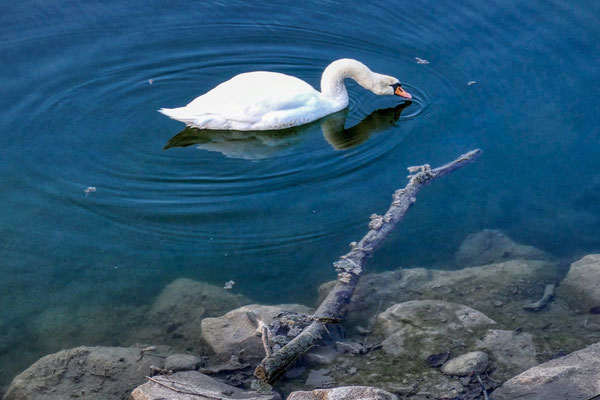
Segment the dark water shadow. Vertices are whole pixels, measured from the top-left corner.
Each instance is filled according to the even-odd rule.
[[[219,152],[228,157],[234,158],[253,159],[267,158],[300,141],[303,134],[320,128],[326,141],[336,150],[346,150],[354,147],[368,140],[372,134],[390,129],[400,117],[404,109],[411,105],[412,101],[405,101],[394,107],[375,110],[352,128],[345,128],[348,109],[343,110],[306,125],[279,130],[263,131],[203,130],[188,126],[168,140],[164,147],[165,150],[169,148],[195,146],[200,149]]]

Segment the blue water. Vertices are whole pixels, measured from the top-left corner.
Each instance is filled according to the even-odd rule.
[[[397,231],[368,265],[373,271],[413,265],[453,269],[453,252],[467,234],[486,228],[499,228],[516,240],[537,246],[567,261],[600,249],[599,23],[599,1],[436,1],[383,3],[379,2],[285,1],[274,2],[208,1],[51,2],[44,0],[4,0],[0,5],[0,256],[0,385],[41,355],[78,343],[78,337],[62,337],[58,328],[52,345],[37,344],[35,318],[51,308],[73,313],[81,307],[148,304],[171,280],[184,276],[220,285],[231,279],[237,282],[234,290],[262,303],[314,301],[317,285],[334,277],[331,263],[365,232],[369,214],[386,210],[393,190],[405,185],[406,166],[428,163],[436,167],[475,147],[485,150],[482,159],[425,189]],[[411,105],[393,97],[377,97],[349,81],[350,108],[332,118],[350,128],[372,115],[365,125],[337,136],[324,134],[320,123],[289,132],[247,138],[229,134],[195,138],[185,134],[173,138],[184,126],[157,113],[157,108],[181,106],[235,74],[253,70],[270,70],[295,75],[318,87],[321,72],[329,62],[344,57],[359,59],[376,72],[397,76],[414,96]],[[93,344],[120,343],[117,331],[114,337]],[[402,109],[394,122],[393,106]]]

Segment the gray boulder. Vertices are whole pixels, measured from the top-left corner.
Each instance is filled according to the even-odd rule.
[[[169,349],[163,346],[151,347],[133,346],[128,348],[120,347],[79,347],[58,352],[44,357],[40,359],[23,372],[14,378],[5,395],[4,400],[26,400],[31,399],[62,400],[72,398],[80,398],[88,400],[119,400],[127,398],[132,389],[145,381],[145,377],[151,372],[151,365],[160,368]]]
[[[466,346],[469,340],[496,323],[480,312],[469,307],[458,304],[434,300],[423,300],[421,301],[411,301],[394,305],[378,315],[375,329],[377,333],[385,338],[382,343],[384,352],[394,356],[406,356],[417,357],[424,361],[429,356],[436,353],[459,350]]]
[[[156,299],[148,312],[145,326],[134,333],[132,340],[155,341],[186,348],[191,347],[196,348],[201,345],[199,341],[201,334],[200,324],[203,318],[218,316],[250,302],[246,297],[229,292],[220,287],[202,282],[182,278],[174,281],[165,287]]]
[[[530,316],[521,312],[523,305],[539,299],[542,295],[545,285],[557,282],[559,270],[558,265],[554,262],[534,260],[511,260],[505,262],[466,268],[459,270],[433,270],[421,268],[406,269],[366,275],[361,277],[348,308],[348,317],[347,321],[348,325],[366,326],[369,319],[376,314],[378,310],[387,308],[395,304],[417,299],[436,299],[464,304],[491,316],[499,322],[503,321],[514,323],[512,316],[505,312],[506,307],[524,317],[521,324],[525,325]],[[320,287],[319,291],[322,298],[330,290],[335,282],[328,282]],[[502,308],[496,306],[501,299]]]
[[[538,364],[536,357],[537,353],[534,341],[534,337],[528,333],[518,333],[514,331],[500,330],[491,329],[481,339],[476,342],[475,347],[488,353],[494,361],[496,368],[491,376],[497,380],[503,381]]]
[[[325,399],[330,400],[398,400],[397,396],[384,390],[372,387],[362,386],[347,386],[328,389],[319,389],[311,391],[299,391],[293,392],[288,396],[287,400],[321,400]]]
[[[219,355],[228,358],[232,355],[239,355],[245,359],[252,358],[262,359],[265,355],[265,351],[257,331],[258,321],[262,320],[267,325],[283,310],[307,314],[311,314],[313,310],[305,306],[296,304],[286,304],[275,306],[269,306],[252,304],[233,310],[218,318],[204,318],[201,323],[202,337],[214,352]]]
[[[515,259],[534,260],[549,260],[553,258],[550,255],[532,246],[522,245],[515,242],[500,231],[490,229],[486,229],[482,231],[468,236],[460,246],[455,256],[457,265],[464,266],[471,266],[484,265],[502,262]]]
[[[226,384],[208,376],[195,371],[186,371],[164,376],[156,376],[152,379],[156,381],[150,381],[136,388],[131,394],[131,400],[185,400],[220,399],[225,400],[229,399],[258,400],[279,400],[280,396],[276,393],[267,394],[263,394],[252,391],[246,391]],[[179,392],[172,389],[171,388],[179,389]]]
[[[594,307],[600,307],[600,254],[592,254],[584,257],[571,265],[568,274],[561,283],[558,289],[558,295],[565,298],[570,304],[586,312]]]
[[[592,345],[563,357],[538,365],[506,381],[503,385],[493,392],[493,399],[498,400],[510,400],[514,399],[525,400],[586,400],[594,398],[600,393],[600,342]]]

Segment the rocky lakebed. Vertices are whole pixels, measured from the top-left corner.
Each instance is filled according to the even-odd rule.
[[[3,391],[5,400],[32,399],[133,400],[186,399],[284,399],[292,400],[325,399],[399,399],[588,400],[600,395],[600,254],[588,254],[569,264],[531,246],[516,243],[499,231],[485,230],[467,237],[456,253],[454,262],[462,269],[444,270],[405,268],[362,276],[341,324],[328,325],[330,336],[319,346],[311,348],[271,387],[257,382],[252,373],[266,354],[259,328],[262,324],[275,324],[282,315],[310,315],[314,309],[300,304],[259,305],[232,290],[184,278],[171,282],[149,306],[112,311],[120,313],[119,347],[75,347],[46,355],[21,372]],[[41,344],[55,339],[47,323],[39,338]],[[318,288],[322,300],[335,282],[326,283]],[[102,319],[102,310],[89,310],[90,321]],[[94,337],[86,345],[102,342],[101,323]],[[75,331],[82,326],[59,321]],[[39,321],[54,320],[51,311]],[[287,335],[299,334],[292,325]],[[59,344],[45,343],[51,349]]]

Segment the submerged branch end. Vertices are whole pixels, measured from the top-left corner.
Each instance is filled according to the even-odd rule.
[[[538,311],[543,308],[554,298],[555,294],[555,284],[550,284],[545,286],[544,292],[542,298],[537,301],[523,306],[523,309],[531,311]]]

